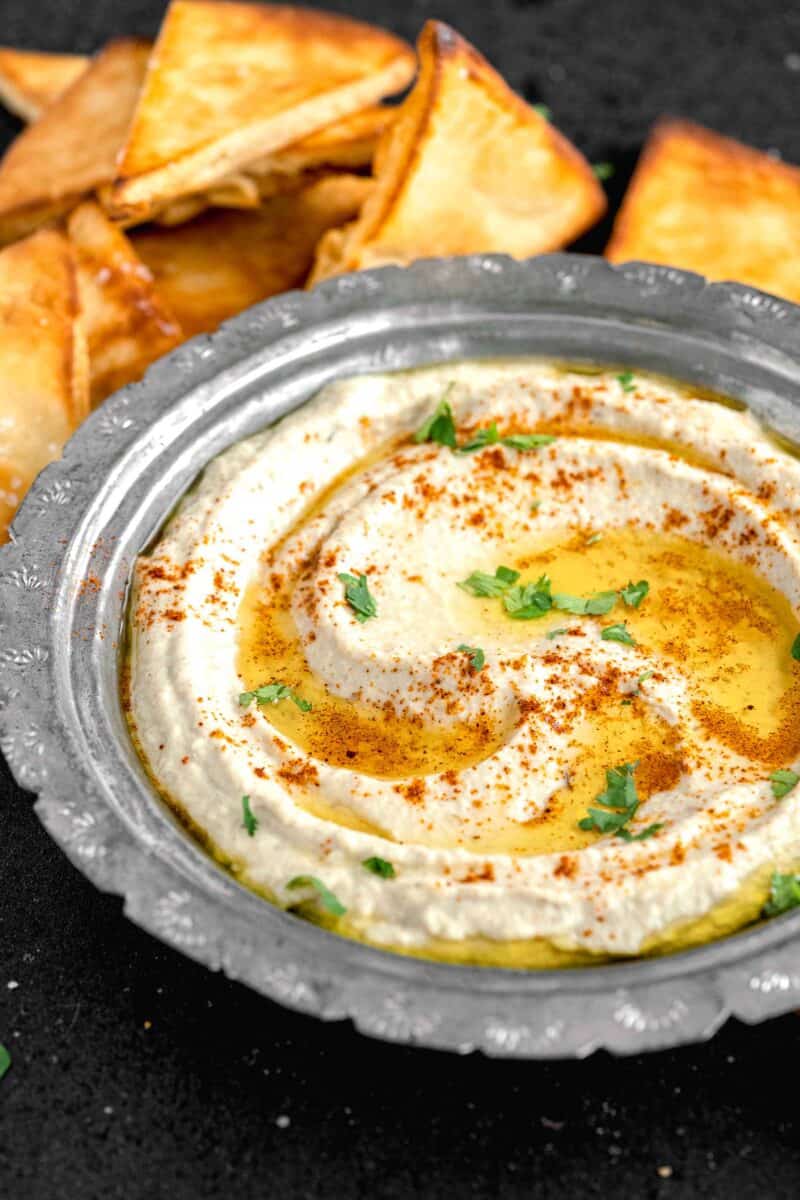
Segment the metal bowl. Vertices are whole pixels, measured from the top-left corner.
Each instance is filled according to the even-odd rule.
[[[118,697],[118,652],[130,566],[203,465],[221,450],[299,405],[334,377],[472,357],[532,355],[648,368],[738,397],[777,430],[800,442],[800,308],[740,285],[711,285],[691,273],[636,263],[615,267],[587,256],[553,255],[521,263],[497,255],[432,261],[337,278],[308,294],[288,293],[238,316],[216,334],[195,339],[154,366],[143,381],[116,394],[91,417],[32,488],[15,523],[12,542],[0,554],[0,745],[20,785],[37,792],[36,813],[73,862],[100,888],[123,895],[126,915],[162,940],[289,1006],[328,1019],[351,1018],[363,1033],[453,1050],[528,1057],[585,1056],[601,1046],[622,1054],[706,1038],[731,1014],[751,1023],[800,1005],[800,911],[698,949],[658,959],[567,970],[532,971],[455,966],[405,958],[345,940],[267,904],[226,875],[190,840],[152,793],[128,737]]]

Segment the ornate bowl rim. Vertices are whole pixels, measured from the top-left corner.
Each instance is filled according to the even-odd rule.
[[[751,1023],[800,1005],[800,911],[708,945],[664,958],[567,970],[533,971],[457,966],[402,957],[343,939],[264,903],[221,871],[184,834],[151,793],[128,740],[117,699],[118,638],[130,563],[204,464],[225,446],[295,408],[332,377],[469,357],[541,356],[648,367],[737,396],[776,430],[800,442],[800,308],[741,284],[710,284],[695,274],[639,262],[614,266],[588,255],[554,254],[519,263],[502,255],[426,260],[405,268],[388,267],[331,280],[309,293],[286,293],[235,317],[212,336],[200,335],[154,365],[143,380],[115,394],[96,411],[31,488],[0,556],[0,746],[19,785],[38,793],[35,809],[46,828],[80,870],[100,888],[123,896],[126,915],[162,940],[291,1007],[328,1019],[351,1018],[364,1033],[441,1048],[534,1058],[584,1056],[599,1047],[626,1054],[706,1038],[731,1014]]]

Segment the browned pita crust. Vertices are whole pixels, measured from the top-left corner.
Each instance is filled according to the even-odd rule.
[[[150,218],[173,199],[208,190],[250,165],[402,89],[412,79],[415,63],[413,52],[403,41],[384,31],[337,15],[279,5],[221,3],[217,0],[173,0],[162,26],[110,200],[112,215],[129,223]]]
[[[398,110],[387,105],[377,105],[342,120],[278,152],[250,165],[244,170],[228,177],[208,190],[171,201],[152,216],[155,223],[172,226],[184,223],[210,207],[252,209],[260,207],[264,200],[283,193],[301,190],[317,180],[329,176],[332,169],[349,170],[370,166],[380,137],[394,120]],[[108,203],[109,191],[104,189],[102,196],[104,204]]]
[[[270,155],[262,164],[256,163],[249,169],[259,180],[272,173],[288,175],[321,168],[353,169],[370,166],[379,140],[397,117],[399,109],[386,105],[374,105],[334,123]]]
[[[96,405],[117,389],[140,378],[149,364],[183,341],[182,331],[157,293],[152,276],[133,249],[127,237],[109,221],[97,203],[88,200],[76,208],[69,218],[68,232],[76,252],[81,310],[88,341],[92,404]]]
[[[639,259],[696,271],[713,280],[738,280],[800,303],[800,169],[689,121],[666,119],[658,123],[650,135],[614,225],[606,255],[612,262]]]
[[[322,243],[313,276],[314,282],[328,275],[385,263],[405,263],[420,257],[495,251],[522,257],[563,247],[595,222],[605,210],[606,198],[587,161],[548,121],[520,99],[474,48],[442,22],[428,21],[418,41],[420,75],[397,118],[379,144],[375,162],[376,187],[357,222],[343,235],[331,233]]]
[[[325,230],[349,220],[358,210],[372,186],[370,179],[338,173],[296,192],[275,197],[254,212],[212,210],[173,230],[155,226],[133,230],[130,236],[136,251],[151,270],[157,287],[187,336],[216,328],[225,319],[262,299],[302,284],[310,267],[316,242]]]
[[[88,364],[84,332],[80,318],[75,264],[71,246],[63,233],[47,229],[0,252],[0,374],[3,384],[0,394],[0,541],[5,540],[11,515],[38,472],[60,453],[62,446],[89,410]]]
[[[13,142],[0,163],[0,243],[6,243],[69,211],[80,199],[114,176],[117,155],[125,135],[144,75],[149,49],[146,42],[128,39],[110,43],[71,87]]]
[[[33,121],[70,86],[74,83],[87,67],[90,60],[84,56],[19,50],[7,47],[0,47],[0,100],[7,108],[26,121]]]

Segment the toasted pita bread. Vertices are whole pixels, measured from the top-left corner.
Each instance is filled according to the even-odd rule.
[[[128,39],[110,43],[71,87],[13,142],[0,164],[0,243],[11,241],[70,210],[80,199],[114,176],[117,155],[122,145],[143,79],[149,50],[146,42]]]
[[[273,174],[292,175],[313,169],[326,168],[353,169],[370,166],[379,140],[396,118],[400,109],[384,105],[374,105],[334,123],[274,153],[261,162],[254,163],[249,169],[263,186],[262,180]]]
[[[68,240],[61,232],[47,229],[0,252],[0,508],[0,542],[6,539],[8,520],[37,473],[54,457],[89,410],[88,363],[79,306],[74,256]]]
[[[411,48],[393,35],[347,18],[300,8],[220,2],[216,0],[173,0],[162,26],[110,200],[112,215],[127,222],[149,219],[170,200],[209,189],[247,166],[405,87],[413,76],[415,61]]]
[[[152,275],[135,252],[127,237],[109,221],[97,202],[87,201],[77,207],[69,218],[68,232],[76,253],[80,302],[88,342],[92,404],[96,405],[115,390],[140,378],[150,363],[183,341],[182,331],[157,293]]]
[[[385,105],[377,105],[333,124],[301,141],[248,166],[247,170],[233,175],[207,191],[182,197],[169,203],[152,217],[155,222],[169,226],[184,223],[209,207],[226,207],[244,209],[259,208],[264,200],[285,192],[301,190],[317,180],[330,174],[331,169],[350,170],[370,166],[379,138],[392,122],[398,110]]]
[[[612,262],[639,259],[697,271],[711,279],[741,281],[800,303],[800,169],[688,121],[667,119],[658,123],[649,138],[614,225],[606,255]]]
[[[0,46],[0,101],[11,111],[26,121],[35,121],[47,107],[57,99],[87,68],[90,59],[82,56],[18,50]]]
[[[338,174],[312,184],[298,192],[275,197],[253,212],[213,210],[173,229],[151,227],[131,231],[132,244],[155,278],[156,286],[188,336],[215,328],[225,319],[262,299],[302,284],[312,262],[316,242],[325,230],[351,219],[360,208],[373,183],[361,176]]]
[[[282,193],[300,190],[329,175],[332,169],[353,170],[369,166],[381,135],[393,121],[398,110],[384,105],[377,105],[342,120],[249,166],[246,170],[231,176],[209,190],[172,201],[152,217],[155,222],[170,226],[183,223],[210,207],[226,207],[244,209],[258,208],[265,200]]]
[[[359,219],[342,237],[331,233],[322,243],[312,282],[330,275],[384,263],[406,263],[425,256],[498,251],[522,257],[562,247],[588,228],[605,211],[605,197],[587,162],[545,119],[521,100],[473,47],[446,25],[432,20],[425,25],[419,40],[420,76],[397,118],[379,144],[374,168],[378,183]]]

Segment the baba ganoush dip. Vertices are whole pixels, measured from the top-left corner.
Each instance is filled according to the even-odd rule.
[[[619,369],[589,371],[527,361],[458,364],[336,382],[275,426],[228,449],[210,464],[135,570],[124,698],[136,744],[158,791],[220,862],[268,899],[380,947],[452,961],[515,966],[550,966],[672,950],[706,941],[800,901],[800,634],[800,463],[748,414],[671,382]]]

